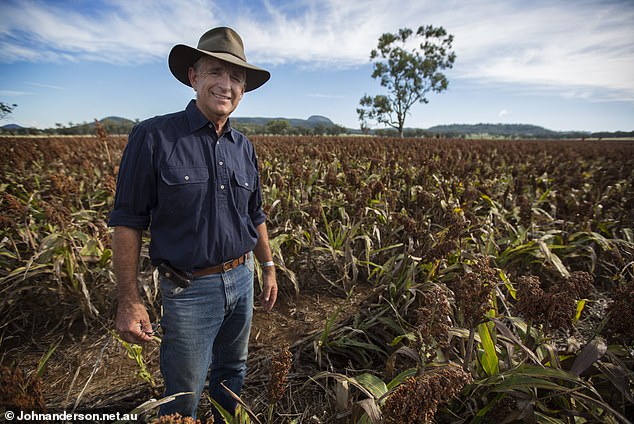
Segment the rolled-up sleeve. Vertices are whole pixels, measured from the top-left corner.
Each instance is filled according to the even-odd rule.
[[[117,182],[114,206],[109,219],[108,225],[112,227],[117,226],[124,226],[144,230],[148,228],[150,223],[150,212],[156,201],[156,174],[153,164],[152,138],[146,127],[141,124],[136,126],[131,132],[122,157]]]

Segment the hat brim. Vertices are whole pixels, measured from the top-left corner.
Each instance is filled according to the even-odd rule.
[[[173,47],[169,55],[168,62],[170,70],[175,77],[181,82],[187,86],[191,86],[189,79],[189,69],[201,56],[209,56],[238,66],[246,70],[246,86],[245,91],[251,91],[261,86],[268,81],[270,77],[270,73],[263,69],[250,64],[231,54],[219,52],[211,52],[190,47],[185,45],[180,44]]]

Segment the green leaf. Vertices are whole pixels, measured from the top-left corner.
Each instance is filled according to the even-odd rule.
[[[375,398],[379,398],[387,393],[388,389],[385,383],[378,377],[369,373],[363,373],[356,377],[356,381],[372,394]]]
[[[561,369],[531,365],[524,365],[475,383],[479,386],[490,386],[492,391],[497,392],[505,392],[513,390],[537,388],[565,391],[569,389],[553,382],[550,379],[562,382],[568,382],[578,386],[585,386],[581,379],[567,371]]]
[[[210,400],[212,404],[221,415],[225,421],[225,422],[230,423],[234,422],[233,421],[233,416],[216,401],[212,398],[210,396],[209,400]]]
[[[335,373],[324,371],[319,373],[310,379],[329,378],[333,378],[339,381],[346,381],[350,384],[354,386],[367,396],[367,397],[372,398],[373,394],[369,391],[354,378],[339,373]]]
[[[55,344],[51,345],[51,346],[48,350],[40,359],[38,363],[37,374],[36,372],[37,377],[41,377],[43,373],[46,364],[50,357],[54,352],[57,348],[61,342],[61,341]]]
[[[110,249],[104,249],[104,250],[99,260],[99,266],[103,268],[107,266],[111,259],[112,255],[112,250]]]
[[[508,277],[505,272],[501,269],[498,272],[498,273],[505,286],[514,300],[517,300],[517,291],[512,285]]]
[[[565,421],[561,419],[555,418],[548,416],[537,411],[536,410],[535,415],[539,420],[537,421],[541,424],[565,424]]]
[[[489,205],[491,207],[495,207],[495,205],[491,198],[487,195],[485,194],[481,194],[481,198],[486,201]]]
[[[387,390],[391,390],[403,383],[408,377],[412,377],[416,375],[418,369],[414,368],[409,368],[402,372],[389,382],[387,384]]]
[[[577,356],[569,372],[574,375],[579,376],[605,355],[608,349],[608,347],[604,340],[600,338],[595,338],[585,346]]]
[[[554,253],[551,250],[548,246],[542,239],[536,241],[539,245],[540,249],[544,256],[550,263],[554,265],[556,269],[560,272],[561,275],[565,277],[569,277],[570,273],[564,265],[560,258]]]
[[[405,339],[408,340],[414,340],[415,338],[416,337],[412,334],[414,333],[407,333],[409,334],[400,335],[394,338],[390,344],[391,347],[398,345],[401,341]]]
[[[498,356],[495,350],[495,345],[488,327],[486,323],[478,325],[478,333],[480,337],[483,350],[481,361],[483,368],[487,375],[491,376],[499,374]]]
[[[493,392],[508,392],[516,390],[527,390],[536,388],[541,389],[565,392],[569,389],[565,387],[546,379],[523,375],[513,375],[504,378],[503,380],[498,382],[492,389]]]
[[[585,306],[587,299],[581,299],[577,301],[576,309],[576,313],[574,318],[573,321],[575,323],[579,321],[582,312]]]

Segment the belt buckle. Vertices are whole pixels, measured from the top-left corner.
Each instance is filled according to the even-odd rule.
[[[233,260],[230,260],[223,263],[222,264],[222,272],[226,272],[232,269],[233,267]]]

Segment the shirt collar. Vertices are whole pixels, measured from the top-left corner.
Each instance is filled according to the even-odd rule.
[[[200,111],[196,106],[196,102],[193,98],[189,103],[186,108],[186,114],[189,124],[190,128],[190,132],[192,133],[204,127],[209,127],[210,122]],[[232,128],[230,119],[228,119],[223,131],[223,135],[226,135],[229,140],[235,143],[235,137],[234,132],[236,131]]]

